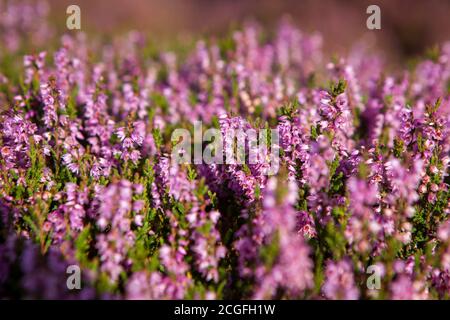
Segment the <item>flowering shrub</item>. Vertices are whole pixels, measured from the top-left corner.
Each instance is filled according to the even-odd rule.
[[[105,45],[80,33],[63,36],[58,49],[39,52],[26,49],[31,25],[18,18],[0,29],[1,42],[0,97],[2,112],[0,119],[0,298],[255,299],[438,299],[450,297],[450,206],[448,184],[450,140],[450,43],[445,44],[411,68],[393,72],[376,56],[357,50],[331,63],[323,56],[319,35],[306,35],[284,21],[271,39],[264,38],[258,25],[249,25],[220,40],[200,41],[187,53],[151,51],[144,38],[135,32]],[[178,128],[192,129],[193,121],[224,132],[229,128],[277,129],[279,133],[280,169],[275,176],[264,175],[263,164],[223,163],[178,164],[171,161],[171,133]],[[71,291],[66,286],[66,265],[79,264],[82,272],[82,289]],[[373,265],[380,284],[374,288],[369,284]],[[38,13],[45,19],[45,10],[37,8]]]

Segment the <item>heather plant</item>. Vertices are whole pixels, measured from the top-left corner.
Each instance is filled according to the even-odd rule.
[[[201,39],[184,52],[156,50],[142,34],[130,33],[106,43],[77,31],[63,36],[55,45],[53,37],[29,37],[34,24],[24,18],[0,20],[0,109],[0,298],[159,299],[443,299],[450,297],[450,203],[448,185],[450,153],[450,43],[445,43],[411,67],[388,68],[379,57],[359,48],[333,60],[322,53],[322,37],[305,34],[284,20],[271,37],[257,24],[249,24],[220,39]],[[252,162],[246,155],[238,161],[172,161],[173,151],[189,152],[195,149],[225,156],[240,145],[247,156],[254,146],[248,138],[261,133],[269,148],[260,148]],[[206,130],[215,128],[222,138],[210,145],[195,140],[178,149],[173,134],[178,128],[193,134],[198,120]],[[31,9],[47,27],[45,6],[8,2],[5,16]],[[67,266],[80,266],[83,288],[72,290],[66,286]],[[366,283],[373,265],[379,274],[380,287],[369,287]],[[271,153],[278,169],[267,175]],[[229,130],[238,130],[243,136],[230,137]],[[36,51],[41,42],[47,45],[47,50]]]

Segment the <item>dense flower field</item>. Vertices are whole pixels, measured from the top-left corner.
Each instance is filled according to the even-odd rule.
[[[76,32],[63,36],[54,49],[44,7],[10,5],[0,22],[0,257],[0,298],[209,299],[441,299],[450,297],[450,203],[448,185],[450,153],[450,42],[430,51],[422,60],[407,66],[387,67],[381,59],[358,47],[342,57],[331,59],[322,54],[322,37],[306,34],[284,21],[271,37],[258,25],[250,24],[224,37],[199,40],[195,45],[171,52],[160,51],[135,32],[105,43]],[[183,128],[191,131],[196,120],[201,120],[205,128],[278,129],[279,137],[279,169],[276,175],[263,174],[264,163],[178,164],[171,161],[173,130]],[[68,265],[81,267],[82,290],[69,290],[66,285]],[[45,52],[33,49],[47,45]]]

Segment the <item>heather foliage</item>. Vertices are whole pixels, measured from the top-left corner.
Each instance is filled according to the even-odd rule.
[[[359,49],[331,62],[321,52],[321,36],[305,34],[284,21],[271,38],[256,24],[248,24],[228,37],[198,41],[191,50],[167,52],[155,50],[141,34],[131,33],[106,44],[77,32],[63,36],[56,49],[43,31],[35,29],[24,13],[23,19],[1,20],[0,31],[0,100],[2,112],[0,119],[0,298],[54,298],[203,299],[220,298],[291,299],[433,299],[450,297],[450,207],[448,183],[450,140],[450,43],[444,44],[410,68],[395,72],[386,67],[379,58]],[[170,160],[172,131],[179,128],[193,130],[193,122],[201,120],[205,129],[278,129],[279,169],[275,176],[266,176],[263,162],[178,164]],[[82,269],[82,290],[69,291],[66,286],[66,266],[77,263]],[[366,282],[370,265],[380,271],[380,289],[369,289]],[[28,48],[30,31],[40,33],[33,40],[48,44],[48,50],[37,52]],[[45,19],[45,8],[31,6],[39,18]],[[7,8],[20,18],[20,2]]]

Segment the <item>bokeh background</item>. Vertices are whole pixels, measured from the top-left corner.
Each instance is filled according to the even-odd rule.
[[[269,30],[287,15],[294,23],[307,32],[319,32],[323,35],[325,51],[331,53],[341,53],[359,41],[363,41],[388,56],[391,61],[403,60],[423,54],[427,48],[450,39],[450,0],[319,0],[159,0],[49,0],[50,13],[57,25],[65,32],[65,10],[69,4],[77,4],[81,7],[82,17],[82,28],[86,31],[107,35],[133,30],[142,31],[159,43],[166,43],[176,39],[186,40],[194,36],[219,35],[250,20],[258,22]],[[371,4],[378,4],[381,9],[382,29],[371,31],[366,28],[366,8]]]

